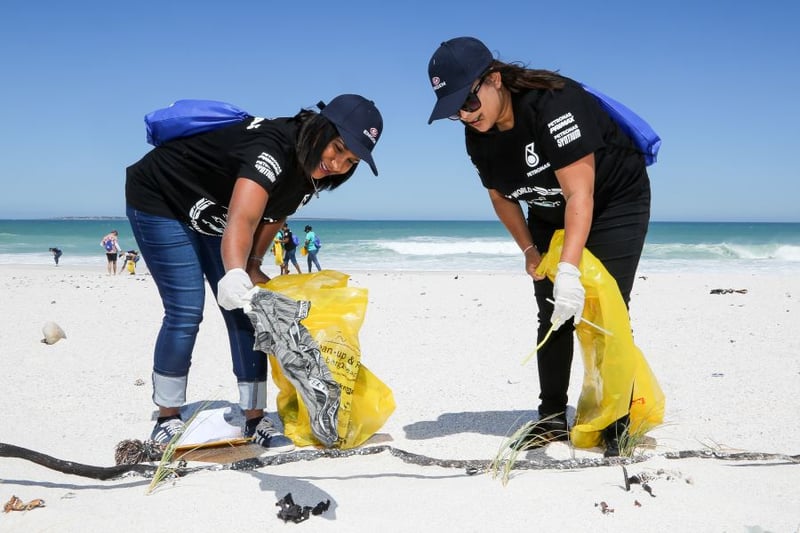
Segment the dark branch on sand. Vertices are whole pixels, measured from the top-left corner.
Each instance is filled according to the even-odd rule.
[[[244,471],[296,462],[372,455],[387,452],[407,463],[422,466],[463,469],[469,476],[489,471],[492,460],[439,459],[412,453],[386,445],[380,445],[346,450],[332,449],[315,449],[303,450],[261,458],[247,459],[222,465],[217,464],[201,467],[178,466],[174,471],[176,475],[183,476],[193,472],[213,470],[229,470]],[[132,472],[149,478],[157,471],[157,465],[144,463],[122,464],[110,467],[91,466],[59,459],[28,449],[0,442],[0,456],[23,459],[60,472],[95,479],[110,480]],[[614,457],[610,458],[556,460],[545,457],[529,460],[516,460],[512,470],[566,470],[639,463],[647,460],[652,456],[638,456],[633,458]],[[782,461],[793,464],[800,464],[800,455],[794,455],[752,452],[730,453],[706,450],[688,450],[664,453],[663,457],[670,459],[698,458],[734,461]]]
[[[134,464],[118,465],[111,467],[98,467],[55,458],[45,454],[28,449],[5,443],[0,443],[0,457],[17,458],[27,460],[53,470],[68,474],[102,480],[107,480],[117,478],[127,473],[132,472],[140,474],[146,477],[152,477],[158,467],[147,464]]]

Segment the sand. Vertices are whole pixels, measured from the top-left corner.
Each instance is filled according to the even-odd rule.
[[[602,461],[602,449],[576,450],[561,442],[523,455],[522,459],[555,461],[561,468],[514,471],[506,484],[484,472],[469,476],[465,469],[407,463],[388,451],[369,455],[299,461],[247,471],[209,469],[166,482],[147,495],[150,479],[135,474],[105,482],[58,472],[21,459],[0,457],[0,504],[15,495],[25,502],[43,498],[46,507],[0,514],[0,531],[234,531],[505,531],[665,531],[800,532],[800,464],[788,457],[800,455],[800,361],[799,357],[800,276],[796,273],[641,274],[632,292],[631,320],[637,340],[667,397],[665,424],[649,433],[651,447],[637,450],[637,459],[626,464],[627,473],[648,480],[649,493],[638,483],[625,490],[622,465]],[[508,433],[535,416],[538,391],[535,363],[520,365],[535,345],[535,312],[530,281],[520,274],[353,272],[351,285],[369,289],[369,308],[360,335],[363,363],[391,387],[398,407],[372,443],[442,460],[488,460],[494,457]],[[151,277],[141,267],[137,275],[106,276],[103,263],[95,267],[1,265],[0,274],[4,309],[0,317],[0,363],[2,370],[1,441],[72,461],[99,466],[114,465],[113,449],[120,440],[148,437],[153,423],[150,379],[152,347],[161,318],[160,301]],[[222,321],[210,297],[189,377],[189,402],[231,404],[238,399]],[[330,510],[299,525],[278,520],[276,502],[288,493],[302,506],[330,500]],[[42,325],[49,320],[61,325],[68,338],[52,345],[40,344]],[[573,417],[582,379],[582,361],[576,356],[569,395]],[[709,294],[715,288],[747,289],[746,293]],[[269,411],[274,415],[276,388],[270,383]],[[570,468],[572,458],[602,465]],[[694,457],[676,458],[677,451]]]

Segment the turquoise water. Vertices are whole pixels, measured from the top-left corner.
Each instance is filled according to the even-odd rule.
[[[371,221],[290,219],[291,228],[301,236],[304,225],[311,224],[324,243],[319,258],[323,267],[345,271],[352,270],[517,271],[521,268],[521,253],[498,221]],[[652,222],[640,267],[640,273],[677,270],[759,269],[800,270],[800,223],[708,223]],[[105,263],[104,251],[99,244],[102,237],[112,229],[118,229],[123,249],[137,248],[127,218],[108,219],[0,220],[0,264],[53,264],[48,247],[57,246],[63,250],[62,264],[95,265],[102,267]],[[264,267],[269,273],[271,264],[268,257]]]

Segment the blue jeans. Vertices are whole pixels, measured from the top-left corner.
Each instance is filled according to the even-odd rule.
[[[317,259],[317,255],[318,251],[316,248],[314,251],[308,250],[307,257],[308,273],[312,272],[312,262],[316,267],[318,271],[322,271],[320,265]]]
[[[218,282],[225,272],[220,250],[221,237],[204,235],[196,232],[180,221],[149,214],[128,206],[126,211],[140,252],[145,261],[158,289],[164,309],[163,321],[155,343],[153,373],[153,401],[161,407],[179,407],[186,402],[186,388],[193,350],[203,314],[205,299],[205,279],[216,297]],[[266,391],[267,359],[265,354],[253,350],[254,332],[252,325],[241,309],[230,311],[220,308],[227,329],[234,372],[239,384],[241,409],[266,408]]]
[[[296,258],[296,252],[297,248],[294,248],[290,250],[284,250],[284,260],[283,264],[284,268],[288,269],[289,262],[291,262],[299,272],[300,268],[298,262]]]

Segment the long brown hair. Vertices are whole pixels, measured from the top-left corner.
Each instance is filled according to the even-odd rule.
[[[527,68],[521,63],[516,62],[510,63],[506,63],[494,59],[487,70],[487,74],[494,72],[499,72],[503,83],[510,91],[516,93],[524,91],[528,89],[547,89],[552,90],[564,88],[564,80],[557,72],[543,69],[533,69]]]

